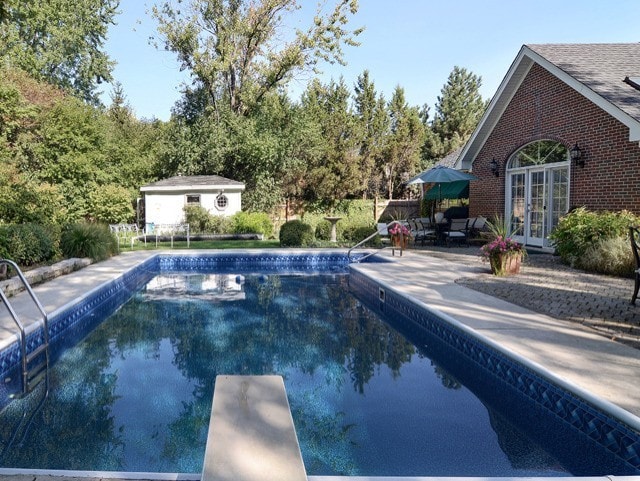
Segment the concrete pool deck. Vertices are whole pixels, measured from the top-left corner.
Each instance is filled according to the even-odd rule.
[[[391,256],[391,251],[384,251],[379,254],[392,262],[386,263],[357,264],[355,268],[397,290],[455,319],[506,349],[538,365],[563,380],[635,416],[640,416],[640,350],[611,340],[586,327],[557,319],[471,289],[458,281],[462,278],[472,278],[486,272],[486,267],[433,256],[427,252],[405,251],[403,257]],[[64,306],[83,294],[116,277],[158,252],[137,251],[124,253],[107,261],[101,262],[35,287],[34,291],[48,313]],[[9,299],[23,321],[37,320],[37,312],[27,294],[22,293]],[[0,312],[0,343],[9,341],[15,334],[16,329],[6,310]],[[188,251],[173,251],[169,252],[195,254],[204,252],[192,249]],[[317,481],[323,477],[309,477]]]

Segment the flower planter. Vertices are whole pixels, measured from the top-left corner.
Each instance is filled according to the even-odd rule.
[[[409,239],[408,235],[403,236],[401,242],[401,239],[399,235],[393,235],[392,238],[392,245],[399,248],[406,249],[408,248]]]
[[[507,276],[514,275],[519,273],[523,257],[523,253],[515,253],[511,253],[499,254],[491,257],[490,260],[491,270],[494,275],[501,276]]]

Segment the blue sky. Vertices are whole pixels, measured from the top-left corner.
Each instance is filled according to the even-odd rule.
[[[530,43],[611,43],[640,41],[640,1],[634,0],[503,0],[360,0],[360,10],[352,20],[353,27],[365,26],[365,31],[359,38],[361,46],[345,48],[346,67],[323,65],[323,83],[343,76],[349,87],[354,85],[358,76],[367,68],[378,91],[389,99],[397,84],[404,88],[409,105],[429,105],[433,109],[441,89],[454,66],[463,67],[482,77],[481,95],[485,98],[491,98],[522,45]],[[105,50],[117,63],[114,73],[115,79],[123,85],[125,94],[137,117],[168,120],[172,106],[180,96],[181,83],[189,82],[188,74],[181,71],[173,53],[156,49],[148,44],[148,36],[155,34],[155,22],[145,13],[153,2],[142,0],[121,0],[117,24],[111,27]],[[291,84],[289,90],[293,99],[298,99],[308,80],[308,76]],[[103,86],[102,100],[108,105],[110,101],[111,86]],[[300,0],[308,7],[314,0]]]

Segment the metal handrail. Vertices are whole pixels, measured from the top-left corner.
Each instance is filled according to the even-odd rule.
[[[21,358],[23,382],[23,391],[28,389],[28,375],[29,373],[27,363],[26,331],[16,312],[2,289],[0,289],[0,296],[20,332],[20,340]],[[9,265],[14,269],[29,295],[42,315],[43,329],[43,344],[48,346],[49,342],[48,321],[48,315],[39,301],[36,296],[24,275],[16,263],[8,259],[0,259],[0,265]],[[47,367],[49,361],[48,348],[47,346],[46,354],[47,362]]]
[[[351,262],[351,252],[355,249],[359,247],[375,237],[380,234],[379,229],[375,232],[363,240],[359,242],[353,246],[348,250],[347,257],[349,262]],[[388,247],[383,247],[359,259],[361,261],[370,257],[378,253]],[[399,248],[402,254],[402,245],[404,245],[403,239],[404,235],[400,230],[400,247],[393,247],[395,248]],[[401,221],[395,220],[387,224],[387,229],[391,226],[397,224],[402,225]]]

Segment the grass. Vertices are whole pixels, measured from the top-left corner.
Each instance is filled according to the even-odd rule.
[[[173,245],[173,249],[226,249],[277,248],[281,246],[278,240],[208,240],[206,241],[191,241],[189,248],[186,241],[174,241]],[[171,242],[158,242],[157,248],[154,240],[148,240],[146,246],[143,241],[134,243],[133,249],[128,245],[121,245],[120,252],[127,251],[171,249]]]

